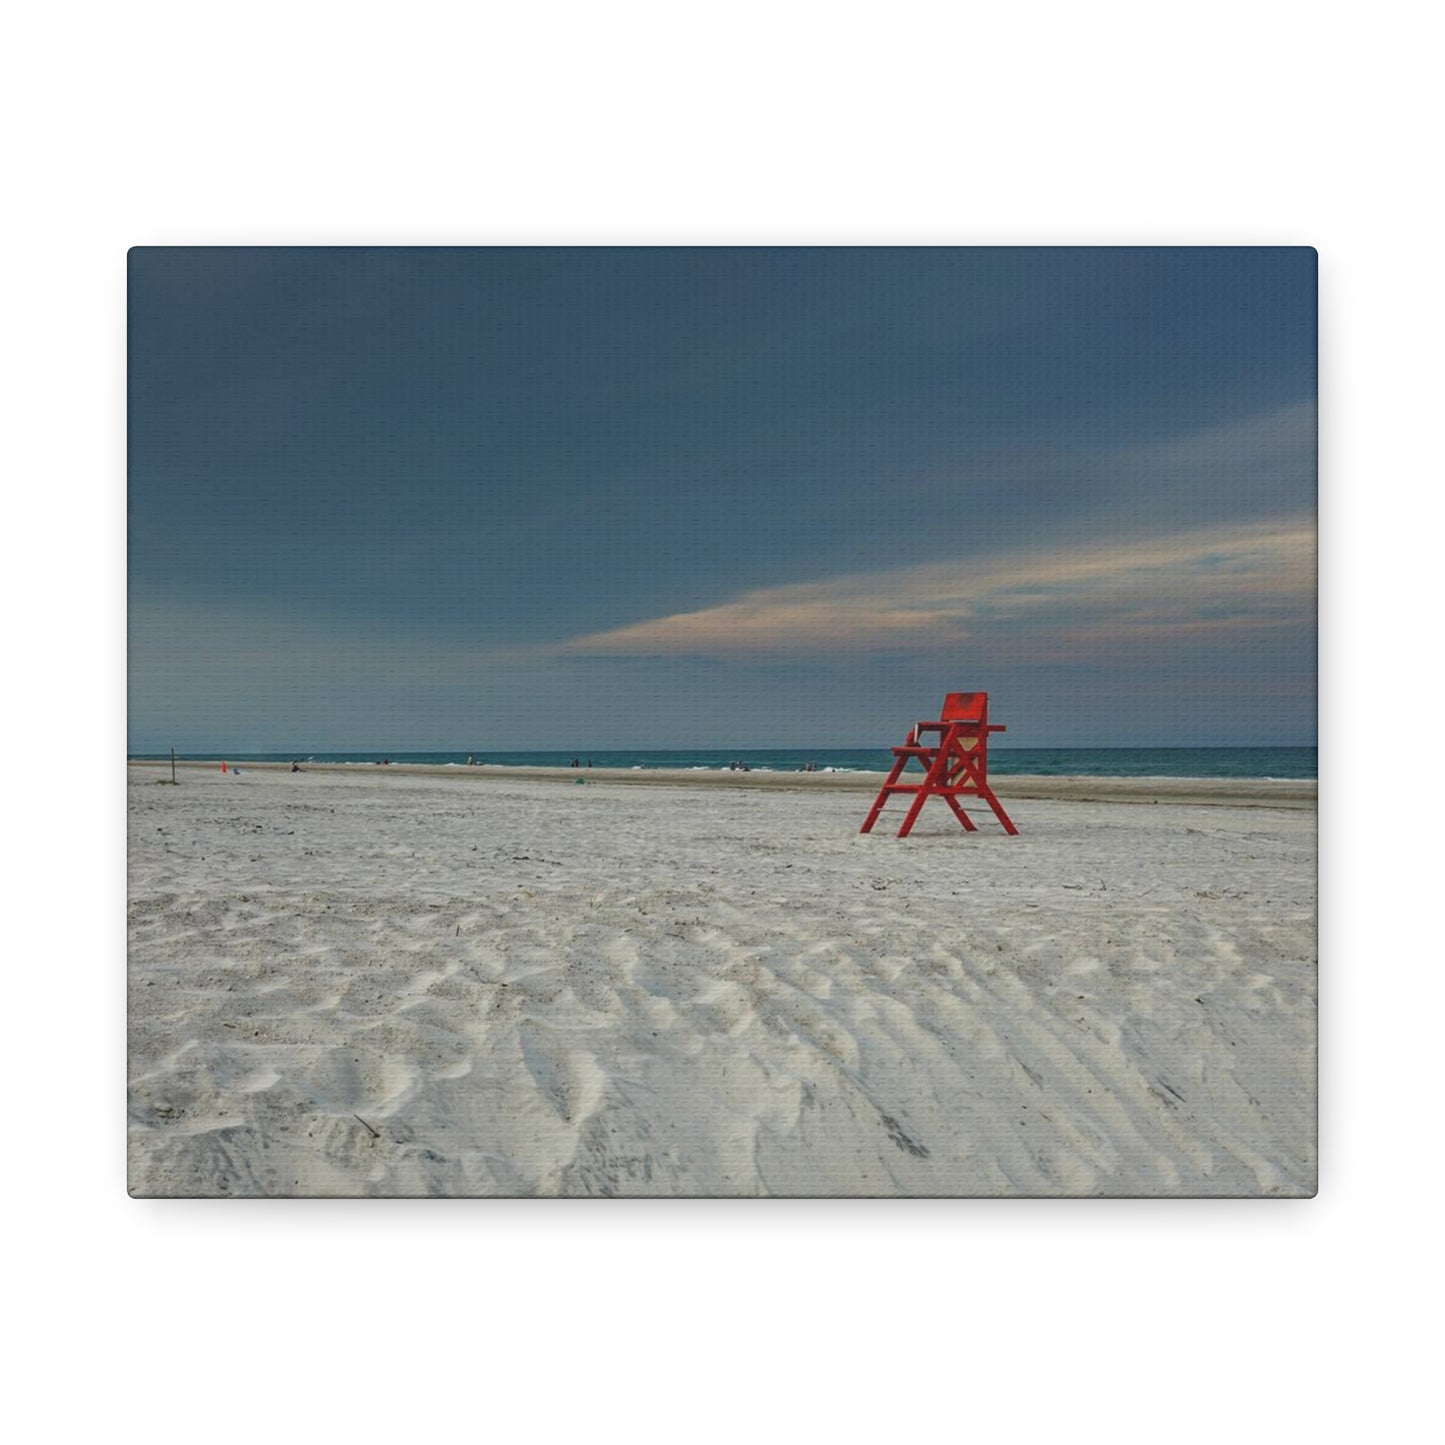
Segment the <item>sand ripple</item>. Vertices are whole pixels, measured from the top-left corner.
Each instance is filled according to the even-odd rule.
[[[852,794],[553,786],[524,781],[466,790],[443,779],[249,773],[238,783],[193,773],[172,789],[137,771],[131,785],[130,1049],[132,1190],[147,1194],[1308,1194],[1315,1187],[1313,814],[1195,809],[1036,801],[1016,805],[1021,837],[923,824],[907,842],[857,834],[859,807]]]

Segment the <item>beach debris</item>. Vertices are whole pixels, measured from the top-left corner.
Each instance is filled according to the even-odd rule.
[[[364,1126],[373,1137],[377,1138],[381,1137],[379,1131],[377,1130],[358,1115],[353,1113],[352,1117]]]
[[[891,1116],[880,1111],[880,1116],[890,1139],[901,1150],[918,1158],[928,1158],[931,1152],[928,1147],[912,1138],[898,1121]]]

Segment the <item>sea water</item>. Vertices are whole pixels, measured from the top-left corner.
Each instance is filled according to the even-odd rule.
[[[644,749],[407,752],[403,751],[234,753],[176,754],[180,760],[213,759],[222,756],[236,762],[395,763],[466,766],[469,758],[477,764],[526,767],[585,767],[635,769],[727,770],[736,764],[753,771],[886,772],[893,761],[889,748],[745,749]],[[1317,776],[1316,747],[1012,748],[994,745],[989,748],[989,769],[995,775],[1126,777],[1311,779]],[[138,753],[136,759],[169,758],[169,753]]]

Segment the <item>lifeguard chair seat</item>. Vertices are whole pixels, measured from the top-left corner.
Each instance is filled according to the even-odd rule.
[[[987,803],[1009,836],[1018,832],[987,782],[987,743],[989,735],[1007,730],[1003,725],[989,724],[987,692],[946,693],[938,719],[916,722],[902,745],[893,747],[894,764],[859,831],[869,833],[889,798],[896,794],[914,795],[896,836],[907,837],[929,796],[942,797],[966,831],[977,830],[958,799],[972,795]],[[910,761],[917,760],[924,770],[923,780],[900,781]]]

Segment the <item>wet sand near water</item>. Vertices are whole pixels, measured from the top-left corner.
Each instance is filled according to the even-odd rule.
[[[481,765],[471,766],[418,764],[304,763],[304,772],[376,775],[446,777],[462,783],[488,781],[529,781],[576,784],[576,779],[640,786],[673,786],[836,791],[875,794],[884,780],[884,773],[818,773],[674,769],[583,769]],[[1149,778],[1015,775],[992,775],[990,782],[1000,799],[1176,804],[1311,809],[1317,807],[1317,780]],[[219,772],[220,760],[177,763],[177,770]],[[290,763],[241,763],[242,769],[290,773]],[[170,762],[130,763],[130,768],[169,774]]]

